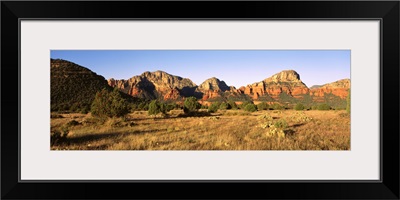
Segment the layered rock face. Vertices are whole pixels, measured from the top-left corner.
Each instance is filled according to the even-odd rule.
[[[228,90],[230,90],[230,88],[224,81],[220,81],[220,80],[214,77],[208,79],[198,86],[197,90],[201,93],[202,93],[202,100],[206,100],[214,98],[219,98],[222,96],[222,92],[224,92]]]
[[[335,82],[329,83],[318,87],[314,87],[314,88],[310,90],[310,95],[314,97],[312,98],[319,101],[323,98],[326,93],[332,93],[332,94],[341,98],[344,99],[347,97],[351,84],[350,79],[343,79]]]
[[[263,96],[269,96],[274,99],[278,99],[281,93],[285,93],[296,98],[300,98],[300,95],[309,93],[308,87],[300,80],[300,75],[296,71],[292,70],[285,70],[276,74],[260,82],[254,83],[245,87],[241,87],[239,90],[255,99],[255,100]]]
[[[228,86],[225,82],[214,77],[208,79],[198,86],[189,79],[172,75],[162,71],[150,72],[145,72],[139,76],[135,76],[127,80],[119,80],[109,79],[108,84],[113,87],[117,87],[122,91],[132,96],[150,99],[181,100],[189,96],[194,96],[203,101],[214,99],[224,99],[228,98],[237,99],[251,99],[261,101],[273,101],[280,100],[281,94],[298,99],[302,99],[306,94],[311,96],[313,100],[322,102],[325,94],[332,94],[343,99],[347,97],[348,91],[350,87],[350,79],[345,79],[320,86],[313,86],[313,89],[309,89],[301,80],[299,74],[293,70],[285,70],[261,81],[245,86],[243,86],[238,89],[232,86]]]
[[[202,91],[219,90],[223,92],[230,89],[230,88],[224,81],[220,81],[220,80],[214,77],[213,77],[206,80],[201,84],[198,87],[199,90]]]
[[[162,71],[157,71],[153,72],[145,72],[138,76],[135,76],[127,80],[121,80],[109,79],[108,84],[113,87],[118,87],[122,91],[132,96],[153,99],[159,98],[163,98],[166,100],[170,99],[175,100],[183,96],[194,96],[196,85],[190,79],[184,78],[177,76],[172,75]]]

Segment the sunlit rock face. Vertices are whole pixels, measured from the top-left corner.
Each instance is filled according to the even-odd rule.
[[[325,94],[332,94],[341,98],[344,99],[348,96],[349,91],[351,84],[350,79],[344,79],[334,82],[330,83],[322,85],[323,86],[313,87],[310,91],[310,93],[314,100],[317,101],[322,101]]]
[[[127,80],[119,80],[109,79],[108,84],[113,87],[118,87],[122,91],[132,96],[152,99],[161,98],[165,100],[169,100],[170,99],[175,100],[180,97],[187,96],[194,96],[194,92],[197,86],[190,79],[184,78],[177,76],[172,75],[162,71],[157,71],[153,72],[145,72],[138,76],[134,76]]]
[[[323,102],[325,94],[332,94],[343,99],[347,97],[350,86],[350,79],[343,79],[335,82],[309,88],[301,81],[299,73],[293,70],[284,70],[258,82],[244,86],[237,89],[232,86],[228,86],[225,82],[215,77],[210,78],[206,80],[198,86],[189,79],[169,74],[163,71],[145,72],[140,75],[131,78],[127,80],[121,80],[109,79],[108,84],[113,87],[117,87],[122,91],[132,96],[150,99],[180,100],[193,95],[202,101],[221,99],[228,99],[232,97],[234,99],[243,99],[247,98],[260,101],[274,101],[279,100],[283,95],[287,97],[301,99],[306,95],[310,95],[313,100],[317,102]]]
[[[198,91],[202,93],[202,100],[206,100],[215,98],[219,98],[221,97],[223,92],[230,90],[230,88],[225,82],[218,79],[218,78],[213,77],[206,80],[201,84],[197,87]]]
[[[255,100],[263,96],[267,95],[275,99],[278,99],[281,93],[285,93],[296,98],[300,97],[300,95],[307,94],[309,91],[308,87],[300,80],[300,75],[296,71],[292,70],[284,70],[268,78],[267,78],[260,82],[254,83],[243,88],[240,88],[244,93],[250,96]]]

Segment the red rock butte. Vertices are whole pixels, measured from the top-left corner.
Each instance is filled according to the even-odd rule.
[[[113,87],[117,87],[122,91],[130,95],[137,97],[161,97],[165,100],[176,100],[191,96],[195,96],[203,102],[212,99],[226,97],[242,97],[246,96],[253,100],[260,101],[260,99],[265,99],[278,100],[282,93],[294,98],[301,99],[305,95],[310,95],[315,102],[322,101],[326,94],[332,94],[343,99],[347,97],[350,86],[350,79],[344,79],[340,80],[310,89],[301,81],[300,76],[295,70],[284,70],[261,81],[250,84],[246,86],[243,86],[238,89],[232,86],[228,86],[225,82],[215,77],[210,78],[206,80],[198,86],[189,79],[172,75],[162,71],[149,72],[145,72],[140,75],[131,78],[127,80],[121,80],[109,79],[108,84]]]

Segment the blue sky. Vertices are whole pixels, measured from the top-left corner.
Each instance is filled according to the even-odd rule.
[[[350,78],[350,50],[50,50],[51,58],[57,59],[58,58],[70,61],[85,67],[106,78],[123,79],[128,79],[135,75],[139,75],[146,71],[154,71],[161,70],[170,74],[190,79],[198,85],[208,78],[216,77],[224,81],[230,86],[235,86],[236,88],[261,81],[283,70],[291,69],[297,71],[300,75],[301,80],[309,87],[313,85],[319,85],[336,81],[340,79]]]

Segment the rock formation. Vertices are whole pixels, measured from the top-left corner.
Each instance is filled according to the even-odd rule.
[[[281,93],[285,93],[295,98],[299,98],[303,94],[307,94],[309,91],[308,87],[300,80],[300,75],[296,71],[292,70],[284,70],[260,82],[254,83],[245,87],[241,87],[239,90],[243,91],[243,93],[249,95],[255,100],[259,98],[264,96],[268,96],[274,99],[278,99]]]
[[[350,79],[344,79],[322,85],[316,85],[309,88],[301,81],[300,76],[295,70],[284,70],[274,75],[259,82],[243,86],[238,89],[232,86],[228,86],[225,82],[214,77],[208,79],[198,86],[189,79],[169,74],[163,71],[145,72],[140,75],[131,78],[127,80],[116,80],[112,78],[107,81],[101,76],[84,67],[68,61],[59,59],[50,59],[51,83],[51,110],[67,110],[74,107],[89,109],[96,93],[104,88],[111,91],[113,87],[117,87],[123,96],[130,101],[136,101],[138,97],[148,100],[154,99],[169,100],[178,103],[182,103],[186,97],[195,96],[200,101],[206,104],[213,101],[234,101],[238,103],[251,100],[258,102],[265,101],[269,103],[277,102],[290,103],[303,102],[312,103],[329,102],[336,105],[342,105],[348,95],[350,87]]]
[[[313,96],[314,99],[321,99],[322,96],[323,98],[325,94],[329,94],[330,93],[343,99],[345,99],[346,98],[348,94],[348,90],[350,89],[350,79],[344,79],[340,80],[317,87],[310,90],[310,95]]]
[[[206,80],[201,84],[198,86],[197,90],[202,93],[202,100],[206,100],[215,98],[219,98],[222,97],[223,93],[224,92],[230,90],[230,88],[224,81],[220,81],[220,80],[214,77],[213,77]]]
[[[175,100],[182,96],[195,96],[195,90],[197,86],[190,79],[184,78],[177,76],[172,75],[162,71],[157,71],[153,72],[145,72],[138,76],[135,76],[127,80],[121,80],[109,79],[108,84],[113,87],[118,87],[122,91],[130,95],[145,98],[154,99],[158,98],[162,98],[166,100],[171,99]]]
[[[150,99],[181,100],[189,96],[194,96],[204,102],[210,100],[232,99],[236,101],[242,101],[248,99],[260,101],[267,101],[271,102],[281,100],[282,95],[289,98],[303,99],[304,95],[309,95],[314,100],[318,102],[322,101],[325,94],[330,93],[343,99],[347,97],[347,92],[350,87],[350,79],[345,79],[320,86],[313,86],[313,89],[309,89],[301,80],[299,74],[293,70],[284,70],[274,75],[259,82],[243,86],[238,89],[232,86],[228,86],[225,82],[213,77],[206,80],[198,86],[189,79],[172,75],[162,71],[149,72],[145,72],[138,76],[135,76],[127,80],[119,80],[109,79],[108,84],[113,87],[117,87],[122,91],[132,96]]]
[[[217,78],[213,77],[206,80],[201,84],[198,87],[199,90],[202,91],[218,90],[224,92],[227,90],[231,89],[230,88],[224,81],[221,81]]]

